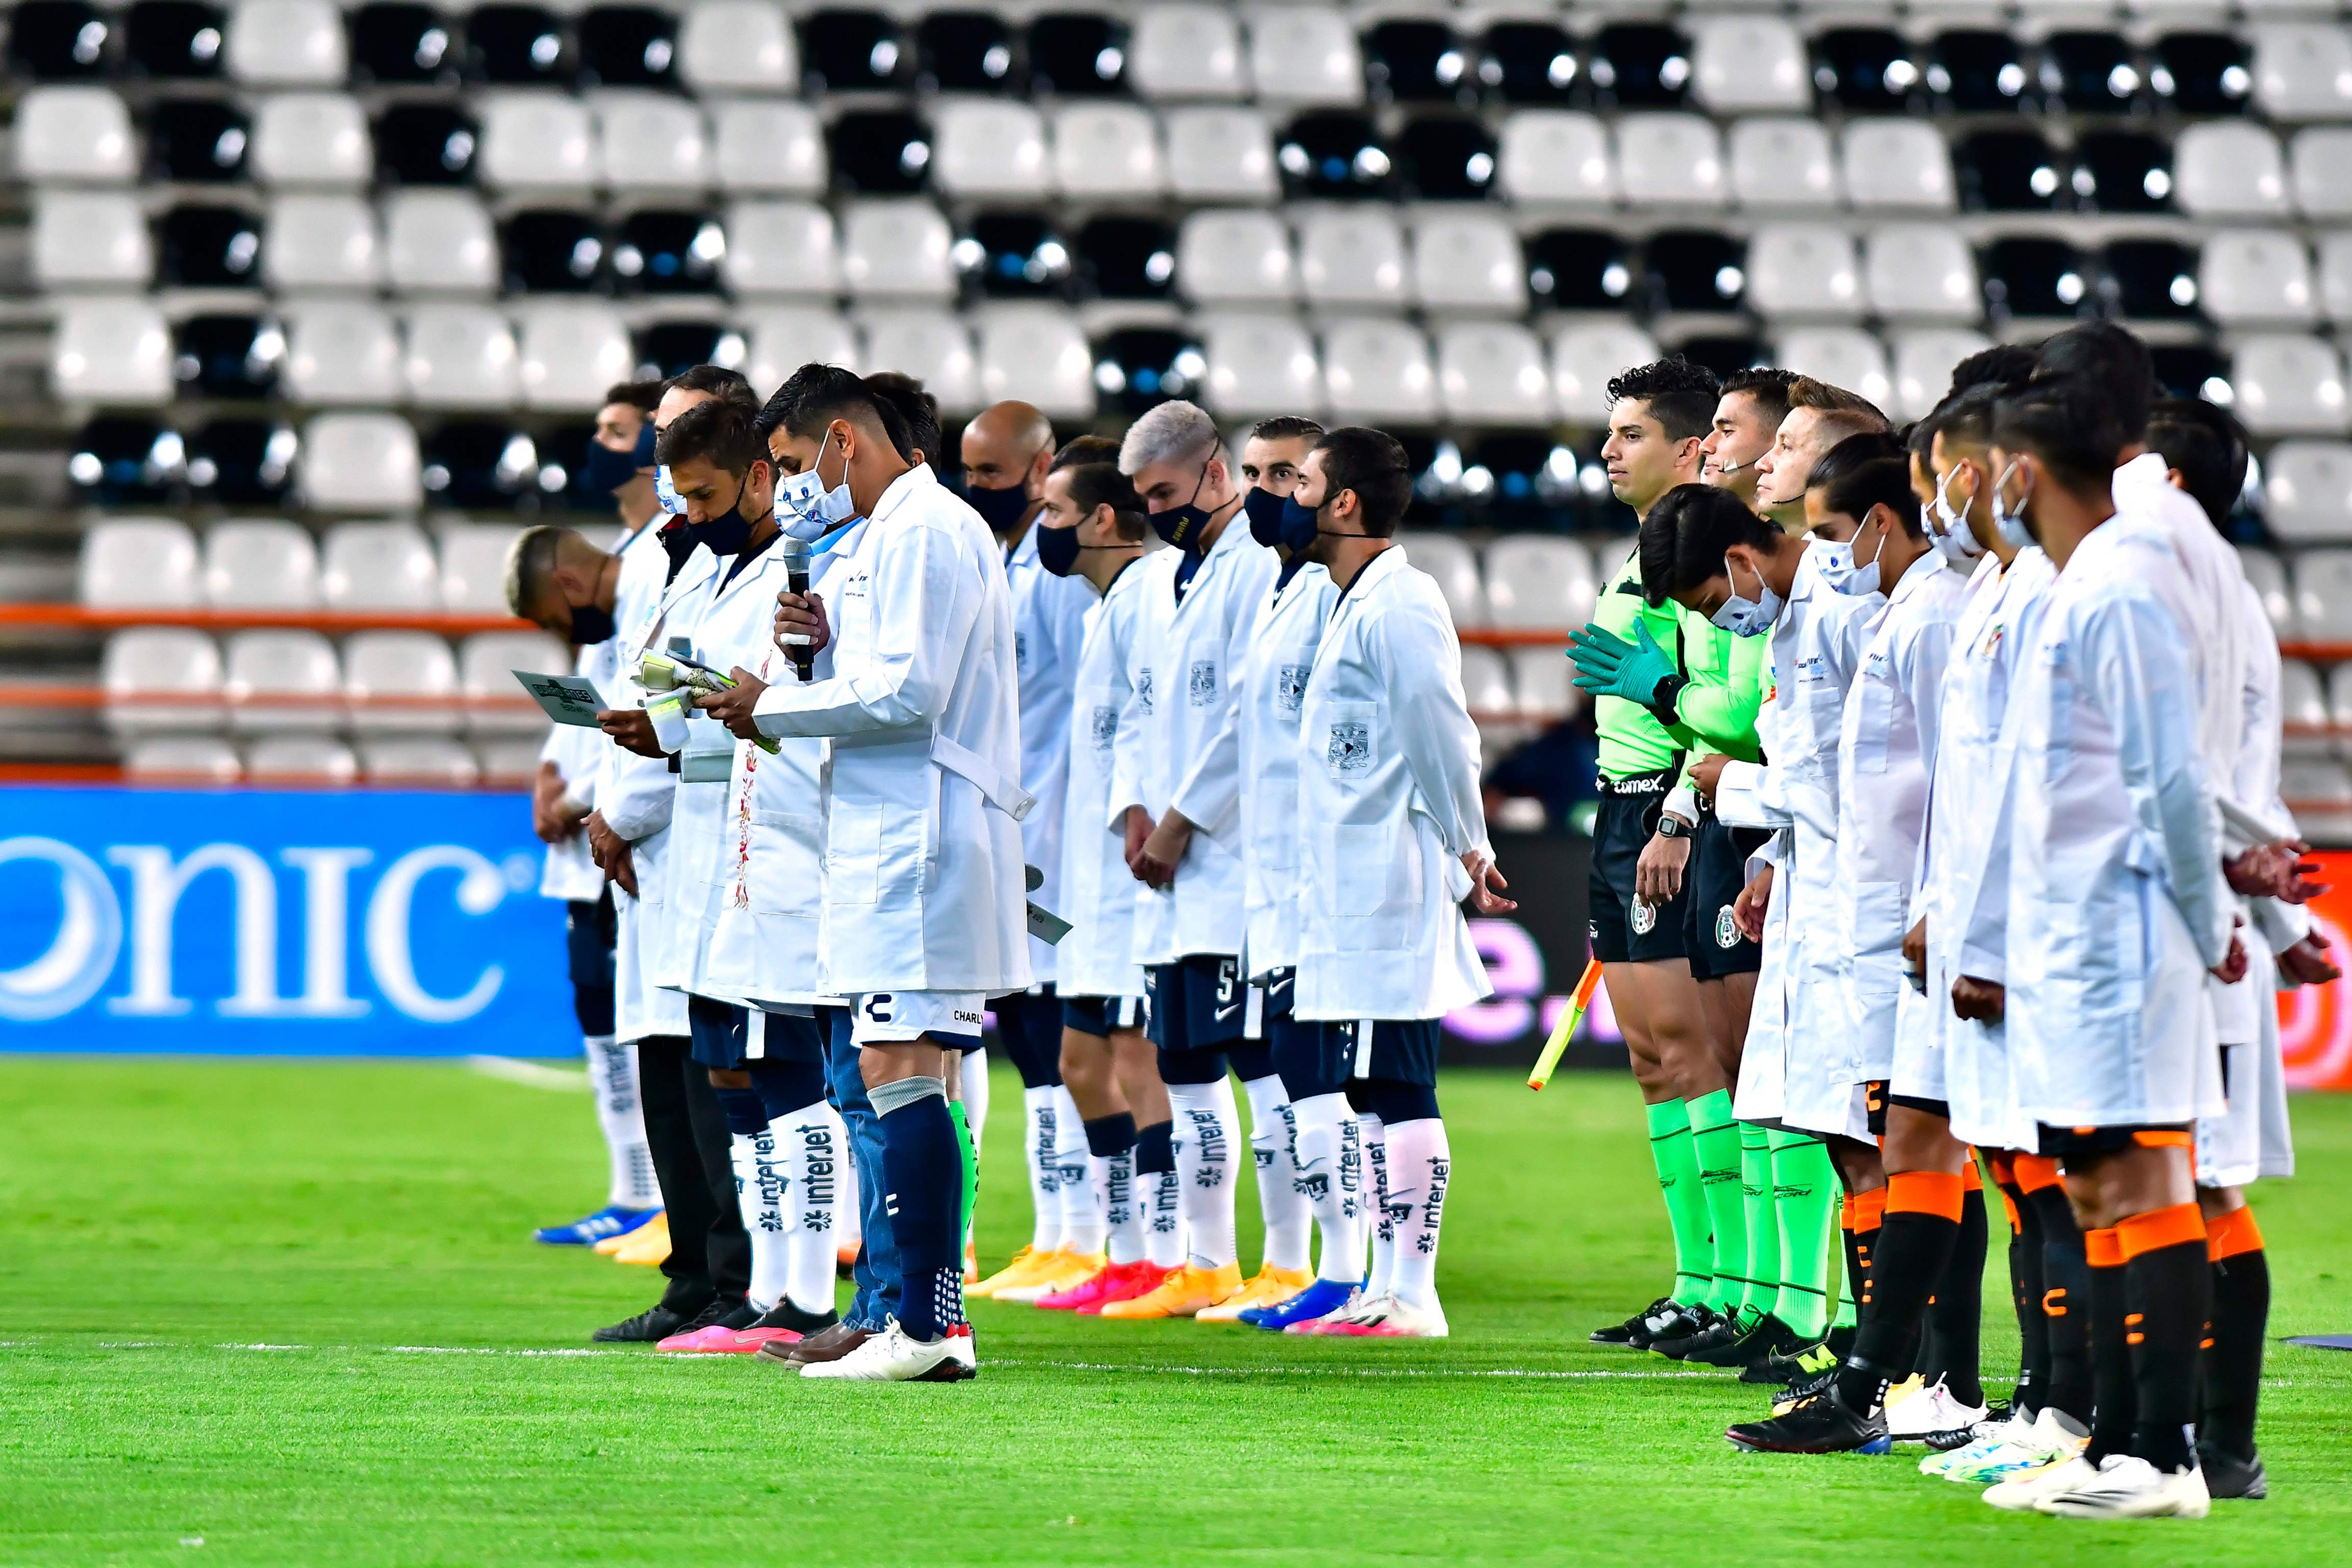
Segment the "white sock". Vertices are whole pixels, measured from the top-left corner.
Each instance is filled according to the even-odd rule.
[[[1188,1232],[1187,1253],[1192,1267],[1217,1270],[1238,1262],[1234,1222],[1234,1153],[1239,1120],[1229,1077],[1205,1084],[1169,1084],[1168,1092],[1173,1114],[1174,1161],[1180,1184],[1180,1202]]]
[[[1055,1091],[1052,1087],[1024,1088],[1023,1092],[1024,1116],[1024,1154],[1033,1197],[1033,1232],[1030,1247],[1034,1252],[1044,1253],[1058,1249],[1061,1239],[1061,1213],[1055,1151],[1057,1136]]]
[[[1450,1147],[1443,1119],[1430,1116],[1388,1127],[1390,1203],[1395,1233],[1388,1288],[1402,1302],[1432,1309],[1437,1305],[1434,1278],[1444,1197],[1450,1176]]]
[[[1392,1208],[1384,1125],[1377,1115],[1360,1112],[1359,1119],[1369,1178],[1369,1226],[1370,1259],[1365,1291],[1368,1298],[1385,1292],[1390,1288],[1395,1239],[1395,1221]]]
[[[583,1037],[583,1049],[599,1124],[607,1146],[610,1165],[608,1205],[635,1209],[657,1208],[663,1206],[643,1124],[635,1042],[619,1042],[612,1035]]]
[[[1296,1147],[1302,1200],[1310,1207],[1321,1237],[1320,1279],[1352,1286],[1362,1281],[1363,1227],[1361,1125],[1343,1092],[1316,1095],[1291,1104],[1297,1126]]]
[[[783,1203],[788,1176],[772,1125],[757,1134],[733,1134],[730,1143],[730,1158],[734,1172],[742,1222],[750,1240],[751,1256],[748,1299],[752,1308],[764,1314],[783,1297],[789,1281]]]
[[[860,1176],[856,1160],[854,1145],[847,1133],[845,1121],[829,1103],[826,1108],[835,1130],[835,1146],[841,1153],[838,1162],[839,1191],[835,1210],[835,1249],[855,1249],[862,1244],[862,1210],[860,1207]]]
[[[1175,1269],[1185,1261],[1186,1239],[1180,1181],[1176,1172],[1166,1172],[1139,1176],[1138,1180],[1149,1209],[1146,1240],[1147,1256],[1153,1266],[1163,1270]]]
[[[1251,1141],[1264,1229],[1263,1265],[1298,1272],[1308,1268],[1311,1210],[1298,1185],[1294,1113],[1280,1076],[1270,1074],[1243,1082],[1251,1108]]]
[[[845,1130],[836,1113],[821,1100],[771,1124],[780,1143],[789,1182],[785,1204],[786,1297],[800,1311],[823,1315],[834,1310],[836,1260],[836,1217],[843,1191],[842,1173],[846,1169]]]
[[[1147,1233],[1138,1180],[1133,1171],[1133,1151],[1129,1149],[1096,1162],[1101,1168],[1108,1261],[1115,1265],[1131,1264],[1143,1259],[1147,1252]]]
[[[981,1157],[982,1138],[990,1104],[989,1057],[985,1048],[963,1054],[960,1068],[960,1101],[964,1106],[975,1166]]]
[[[1105,1221],[1095,1159],[1087,1145],[1084,1121],[1066,1086],[1055,1088],[1056,1116],[1056,1183],[1061,1207],[1063,1250],[1090,1256],[1103,1251]]]

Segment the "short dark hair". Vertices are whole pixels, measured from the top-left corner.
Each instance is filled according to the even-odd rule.
[[[1069,497],[1089,517],[1097,507],[1107,506],[1112,510],[1121,541],[1141,544],[1147,537],[1148,518],[1130,478],[1119,472],[1117,462],[1119,443],[1106,437],[1083,436],[1073,439],[1056,455],[1048,474],[1066,474]]]
[[[1790,384],[1788,401],[1790,409],[1805,408],[1819,411],[1832,419],[1851,425],[1857,432],[1884,432],[1891,429],[1891,423],[1881,409],[1862,395],[1812,377],[1799,375]]]
[[[771,462],[770,451],[755,428],[755,413],[745,405],[722,397],[715,397],[682,412],[656,439],[656,462],[674,468],[696,458],[706,458],[724,472],[737,476],[747,474],[753,462]]]
[[[1749,396],[1775,426],[1789,412],[1790,388],[1797,379],[1795,372],[1773,367],[1758,367],[1734,371],[1721,380],[1717,398],[1738,393]]]
[[[1364,426],[1343,426],[1328,432],[1318,438],[1313,449],[1323,453],[1327,501],[1342,490],[1352,490],[1358,497],[1365,533],[1374,537],[1392,536],[1412,497],[1412,479],[1409,459],[1402,445],[1388,433]]]
[[[831,364],[811,363],[800,367],[780,386],[761,413],[770,431],[782,427],[798,440],[819,434],[835,420],[869,420],[879,428],[902,460],[907,460],[913,447],[908,425],[894,400],[873,389],[855,372]]]
[[[2112,483],[2115,453],[2113,415],[2098,389],[2084,385],[2077,377],[2038,377],[2000,400],[1991,421],[1993,443],[2007,451],[2033,455],[2064,489],[2081,495],[2107,491]]]
[[[1877,431],[1848,435],[1832,445],[1815,464],[1807,476],[1806,490],[1834,486],[1867,464],[1904,456],[1904,446],[1890,432]]]
[[[2024,345],[2006,344],[1992,346],[1963,358],[1953,368],[1946,397],[1950,398],[1971,387],[1986,384],[2010,387],[2030,380],[2035,367],[2036,350]]]
[[[1874,507],[1884,505],[1891,508],[1906,536],[1916,540],[1925,537],[1916,497],[1911,487],[1908,458],[1897,456],[1870,459],[1835,477],[1826,487],[1822,504],[1828,510],[1862,522]],[[1891,581],[1882,585],[1891,591]]]
[[[1280,415],[1261,420],[1253,424],[1248,433],[1250,437],[1272,441],[1293,439],[1318,439],[1325,434],[1325,426],[1311,418],[1295,415]]]
[[[1710,433],[1720,384],[1712,370],[1675,355],[1623,371],[1606,383],[1603,393],[1611,405],[1626,399],[1640,400],[1670,440],[1680,441],[1706,436]]]
[[[937,401],[918,378],[899,371],[880,371],[868,374],[864,380],[867,389],[897,410],[907,432],[908,445],[900,451],[901,457],[910,462],[919,449],[928,463],[935,465],[941,455],[943,441]]]
[[[615,383],[606,389],[600,406],[625,404],[649,415],[657,405],[666,383],[658,380],[643,380]]]
[[[1103,464],[1117,465],[1121,444],[1114,438],[1088,434],[1078,436],[1065,444],[1056,453],[1049,466],[1049,473],[1074,467]]]
[[[658,384],[656,399],[657,404],[660,392],[674,389],[709,393],[718,401],[740,403],[746,407],[755,407],[758,402],[756,394],[747,378],[737,371],[712,363],[696,364]]]
[[[2012,382],[1984,382],[1972,384],[1948,397],[1929,418],[1937,434],[1941,434],[1948,443],[1984,447],[1991,442],[1993,415],[2001,399],[2024,386],[2023,381]]]
[[[1727,549],[1737,544],[1769,549],[1780,535],[1775,527],[1742,504],[1732,492],[1717,486],[1688,482],[1667,490],[1642,520],[1639,548],[1644,598],[1654,608],[1672,596],[1689,592],[1721,572]]]
[[[2061,382],[2071,385],[2104,420],[2099,438],[2106,443],[2110,455],[2142,439],[2158,390],[2147,345],[2131,332],[2109,320],[2082,322],[2050,338],[2040,348],[2032,379],[2034,382]]]
[[[2154,404],[2144,439],[2148,446],[2162,456],[2168,466],[2181,473],[2186,492],[2200,504],[2217,528],[2224,527],[2244,486],[2250,462],[2244,430],[2228,412],[2200,399],[2165,399]]]

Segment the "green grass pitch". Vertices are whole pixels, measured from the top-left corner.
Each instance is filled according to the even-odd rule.
[[[1584,1343],[1585,1331],[1648,1300],[1668,1275],[1664,1228],[1630,1081],[1571,1074],[1536,1096],[1505,1075],[1453,1073],[1443,1085],[1456,1162],[1440,1278],[1455,1337],[1429,1344],[1306,1342],[1197,1324],[1118,1324],[976,1303],[982,1378],[961,1387],[805,1385],[758,1361],[586,1351],[587,1331],[650,1302],[654,1274],[528,1243],[530,1227],[575,1215],[601,1192],[603,1161],[587,1101],[437,1064],[18,1060],[0,1063],[0,1564],[1051,1563],[2343,1563],[2352,1541],[2352,1355],[2273,1345],[2262,1435],[2273,1500],[2217,1506],[2212,1520],[2108,1526],[1995,1514],[1969,1490],[1917,1477],[1909,1458],[1777,1459],[1735,1453],[1719,1433],[1760,1403],[1725,1377]],[[2258,1192],[2278,1282],[2273,1334],[2352,1331],[2352,1100],[2297,1102],[2304,1176]],[[991,1265],[1025,1234],[1013,1081],[999,1077],[983,1178],[982,1248]],[[1988,1283],[1988,1382],[2014,1367],[2000,1249]]]

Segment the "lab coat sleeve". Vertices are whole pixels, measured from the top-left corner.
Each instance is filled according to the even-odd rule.
[[[607,743],[613,757],[608,760],[599,791],[599,810],[607,826],[622,840],[635,843],[669,826],[677,780],[666,758],[646,758]]]
[[[1118,729],[1115,735],[1106,828],[1122,831],[1129,809],[1145,805],[1142,789],[1144,713],[1131,679],[1128,658],[1128,643],[1140,629],[1136,617],[1127,621],[1118,657],[1111,661],[1111,697],[1118,711]],[[1105,612],[1116,613],[1117,606]]]
[[[1374,633],[1397,747],[1414,781],[1421,805],[1433,821],[1448,852],[1457,857],[1473,852],[1492,858],[1480,788],[1480,742],[1461,680],[1459,649],[1449,622],[1409,611],[1382,616]]]
[[[1221,660],[1220,709],[1215,727],[1181,777],[1171,800],[1171,809],[1181,813],[1197,830],[1215,839],[1237,834],[1239,826],[1241,706],[1238,699],[1237,675],[1258,622],[1259,610],[1272,581],[1257,582],[1254,573],[1251,581],[1237,586],[1228,601],[1233,613]]]
[[[1767,829],[1777,829],[1793,825],[1795,819],[1786,799],[1784,782],[1770,765],[1734,760],[1726,763],[1718,778],[1714,801],[1717,816],[1730,826]]]
[[[754,719],[762,734],[772,737],[833,737],[931,727],[945,710],[957,676],[956,662],[966,649],[982,607],[982,587],[949,528],[926,518],[908,526],[875,555],[870,575],[873,648],[851,674],[803,685],[769,685],[755,706]]]

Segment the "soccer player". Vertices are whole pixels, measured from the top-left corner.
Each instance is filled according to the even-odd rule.
[[[1451,1152],[1434,1093],[1437,1040],[1443,1015],[1492,993],[1461,906],[1493,915],[1515,908],[1493,860],[1480,800],[1478,734],[1466,708],[1453,621],[1436,581],[1409,564],[1391,537],[1411,497],[1412,473],[1402,445],[1380,431],[1347,426],[1319,437],[1285,507],[1280,542],[1326,570],[1339,595],[1307,678],[1298,728],[1299,938],[1293,1015],[1299,1028],[1276,1035],[1283,1082],[1317,1101],[1343,1093],[1384,1127],[1392,1262],[1362,1300],[1327,1317],[1291,1324],[1289,1331],[1360,1337],[1444,1337],[1449,1331],[1433,1281]]]

